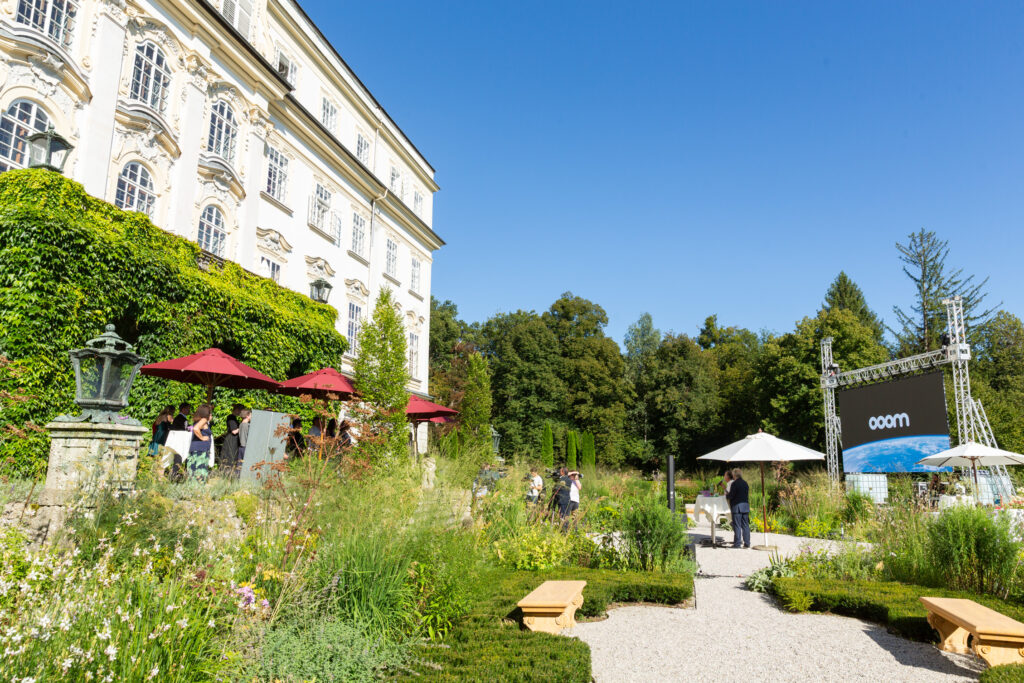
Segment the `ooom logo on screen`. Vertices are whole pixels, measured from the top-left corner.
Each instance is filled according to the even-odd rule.
[[[910,419],[907,413],[900,413],[874,417],[869,418],[868,425],[871,430],[875,430],[910,426]]]

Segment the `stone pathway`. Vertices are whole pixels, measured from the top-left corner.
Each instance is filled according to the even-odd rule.
[[[727,548],[697,548],[699,573],[695,581],[696,609],[634,606],[612,610],[607,620],[581,624],[565,634],[580,638],[591,646],[593,674],[596,681],[658,681],[681,680],[719,683],[758,681],[870,681],[874,683],[904,681],[975,681],[984,665],[975,657],[941,652],[932,645],[910,641],[887,633],[884,627],[841,616],[789,613],[779,609],[768,596],[745,589],[742,578],[769,562],[768,552]],[[829,543],[769,533],[768,542],[779,547],[781,554],[793,554],[804,544],[819,545]],[[705,524],[690,532],[695,541],[709,537],[709,527]],[[752,542],[761,543],[764,535],[755,533]]]

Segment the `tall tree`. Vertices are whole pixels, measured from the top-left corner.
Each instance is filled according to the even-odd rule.
[[[628,405],[632,397],[631,388],[625,378],[625,365],[617,343],[604,335],[604,328],[608,321],[605,311],[593,302],[566,292],[541,316],[557,340],[561,358],[559,374],[566,388],[566,410],[564,421],[592,432],[600,438],[609,464],[619,464],[621,457],[622,434]]]
[[[581,438],[582,442],[581,449],[581,467],[588,475],[593,476],[596,469],[596,451],[594,435],[589,432],[584,432]]]
[[[654,327],[652,316],[646,312],[641,315],[637,321],[628,327],[623,341],[626,348],[626,365],[630,380],[634,381],[638,375],[644,359],[656,351],[661,341],[661,332]]]
[[[942,300],[959,294],[963,300],[964,318],[968,333],[973,339],[981,332],[994,309],[983,309],[982,304],[987,295],[983,290],[988,278],[976,284],[973,275],[964,275],[962,269],[948,270],[946,262],[949,252],[948,241],[939,239],[935,232],[922,229],[910,234],[906,244],[896,243],[903,266],[903,271],[914,285],[914,301],[909,310],[893,306],[900,329],[893,332],[897,340],[897,350],[900,355],[923,352],[938,348],[940,336],[944,328],[945,308]]]
[[[862,290],[843,270],[838,275],[828,288],[823,306],[824,310],[844,309],[853,312],[862,323],[873,331],[877,342],[882,343],[884,327],[880,319],[868,306]]]
[[[550,422],[545,422],[542,436],[541,447],[541,462],[546,467],[551,469],[554,465],[554,443],[553,434]]]
[[[489,371],[486,362],[479,353],[475,352],[468,356],[468,369],[466,385],[463,398],[460,407],[460,422],[467,438],[478,444],[486,444],[490,438],[489,428],[491,423],[492,401]]]
[[[570,471],[576,469],[577,463],[577,433],[572,430],[567,431],[566,445],[566,465]]]
[[[384,288],[377,299],[371,319],[361,328],[359,335],[359,352],[354,362],[355,385],[366,405],[371,409],[365,425],[370,433],[361,435],[360,450],[367,455],[374,464],[387,464],[398,461],[406,452],[408,435],[405,414],[407,399],[406,386],[409,380],[406,358],[406,337],[403,323],[395,307],[391,289]]]

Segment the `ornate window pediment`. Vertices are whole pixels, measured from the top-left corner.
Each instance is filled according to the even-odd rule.
[[[119,123],[118,132],[126,140],[133,137],[138,141],[137,150],[139,154],[152,161],[163,152],[171,159],[177,159],[181,153],[177,138],[165,119],[152,108],[139,102],[119,100],[115,112],[115,120]]]
[[[292,247],[280,232],[271,229],[257,228],[257,245],[259,250],[278,259],[283,262],[287,262],[287,255],[292,251]]]
[[[41,96],[50,97],[59,86],[77,103],[84,104],[93,98],[85,75],[68,53],[56,43],[34,29],[16,24],[0,24],[0,48],[3,52],[8,66],[12,71],[20,66],[25,73],[19,78],[24,83],[12,83],[10,77],[6,86],[21,84],[36,86]]]
[[[201,153],[199,158],[198,171],[201,178],[206,182],[211,182],[221,189],[233,195],[239,204],[246,195],[241,179],[227,162],[216,154]]]
[[[320,279],[329,280],[337,273],[325,259],[318,257],[305,256],[305,260],[307,265],[307,273],[311,279]]]
[[[347,292],[351,297],[364,302],[368,299],[370,292],[368,288],[358,279],[346,279],[345,284]]]

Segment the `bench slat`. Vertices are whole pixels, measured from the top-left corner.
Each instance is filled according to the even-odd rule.
[[[926,609],[945,618],[978,636],[1024,638],[1024,624],[998,612],[968,599],[928,597],[921,597],[920,600]]]
[[[586,585],[586,581],[546,581],[516,604],[521,608],[543,608],[566,607],[572,602],[573,598],[580,594]]]

